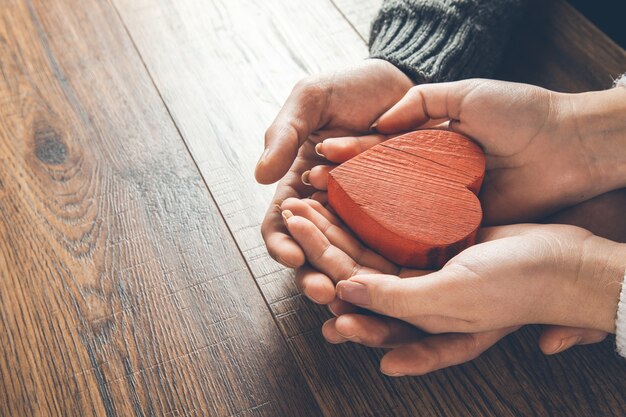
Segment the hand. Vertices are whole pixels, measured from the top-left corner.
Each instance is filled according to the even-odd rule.
[[[626,108],[626,89],[620,88],[605,91],[580,94],[563,94],[528,85],[486,80],[468,80],[459,82],[414,86],[403,99],[377,120],[376,128],[381,134],[360,138],[361,147],[346,148],[346,139],[339,141],[332,138],[324,141],[318,148],[331,162],[339,163],[386,139],[387,135],[417,128],[434,119],[450,119],[449,129],[467,135],[475,140],[484,148],[487,159],[487,170],[480,196],[486,225],[534,221],[565,207],[569,207],[609,191],[626,186],[626,122],[622,115]],[[327,171],[315,167],[309,176],[310,182],[321,189],[326,189]]]
[[[277,188],[273,202],[267,213],[262,226],[262,232],[268,251],[273,258],[290,267],[300,267],[304,262],[304,253],[286,232],[280,213],[274,206],[289,197],[306,197],[317,191],[312,187],[302,183],[301,175],[324,160],[315,152],[315,144],[329,137],[345,135],[360,135],[368,131],[371,123],[401,98],[413,84],[407,76],[390,63],[380,60],[370,59],[353,68],[330,74],[308,78],[297,84],[265,136],[265,150],[256,168],[255,174],[258,181],[265,184],[282,179]]]
[[[403,279],[390,275],[359,275],[336,284],[339,298],[356,305],[387,316],[398,318],[431,333],[458,332],[481,332],[533,323],[562,325],[615,332],[615,313],[626,266],[626,245],[621,245],[596,236],[579,227],[556,225],[530,225],[526,224],[482,229],[479,233],[479,244],[468,248],[452,259],[439,271],[424,276]]]
[[[322,329],[325,338],[332,343],[341,343],[349,341],[375,347],[394,348],[381,361],[381,370],[388,374],[419,375],[474,359],[500,339],[518,327],[512,327],[473,334],[444,334],[427,336],[415,327],[394,318],[357,314],[343,314],[326,322]],[[380,271],[392,271],[401,276],[415,276],[426,272],[405,269],[401,269],[363,247],[333,214],[316,201],[308,200],[287,199],[281,207],[296,216],[286,219],[290,231],[296,240],[301,243],[313,265],[326,273],[314,272],[296,275],[299,287],[317,302],[329,303],[334,297],[334,286],[329,276],[336,281],[348,278],[358,273],[372,273]],[[605,338],[606,333],[600,331],[553,326],[548,326],[543,330],[540,340],[540,346],[545,353],[558,353],[574,345],[599,342]],[[349,307],[334,301],[332,305],[336,313],[350,312]]]

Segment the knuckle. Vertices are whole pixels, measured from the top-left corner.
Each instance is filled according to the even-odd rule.
[[[419,364],[416,370],[416,374],[421,374],[427,372],[437,369],[441,366],[441,358],[439,352],[436,348],[426,344],[427,345],[420,345],[417,349],[416,355],[419,359]]]
[[[319,93],[324,91],[327,83],[321,77],[317,76],[308,76],[298,81],[295,85],[293,89],[293,93],[303,93],[307,94]]]
[[[380,331],[372,332],[370,335],[370,340],[368,341],[371,346],[377,347],[381,347],[385,345],[386,345],[387,342],[389,337],[389,335],[385,332],[381,330]]]
[[[469,360],[474,359],[480,355],[483,351],[482,346],[478,337],[475,334],[469,333],[464,335],[465,336],[463,349],[467,352]]]
[[[421,85],[416,85],[418,86],[414,86],[409,89],[406,95],[411,98],[419,97],[421,94],[423,88],[425,88]]]
[[[351,154],[355,154],[355,155],[360,153],[364,151],[360,138],[355,137],[351,137],[350,139],[346,141],[344,145]]]
[[[304,203],[308,203],[313,209],[320,210],[324,207],[323,206],[319,201],[311,199],[307,199]]]
[[[354,276],[359,274],[363,267],[358,263],[356,261],[355,263],[351,269],[350,273],[349,271],[349,275],[346,279]]]
[[[394,289],[395,290],[391,290],[383,292],[382,297],[383,304],[386,308],[386,313],[394,317],[399,318],[406,318],[411,316],[411,308],[405,297],[403,297],[402,293]]]
[[[280,210],[295,210],[301,207],[302,203],[298,198],[293,197],[289,197],[282,202],[280,206]]]

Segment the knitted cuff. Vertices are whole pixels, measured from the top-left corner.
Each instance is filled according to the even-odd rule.
[[[625,87],[626,89],[626,73],[624,73],[614,81],[614,87]]]
[[[619,355],[626,358],[626,274],[625,272],[624,281],[622,285],[616,318],[616,349]],[[622,78],[626,83],[626,78],[622,77]]]
[[[521,16],[526,0],[385,0],[381,9],[373,24],[370,39],[370,57],[387,60],[403,71],[415,82],[441,82],[476,77],[490,77],[499,64],[502,53],[513,29]]]

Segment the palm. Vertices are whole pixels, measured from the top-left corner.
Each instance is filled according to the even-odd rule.
[[[476,333],[426,335],[417,328],[396,319],[369,314],[350,314],[361,312],[352,306],[336,300],[329,304],[339,317],[326,321],[322,330],[325,337],[331,344],[352,341],[375,347],[384,347],[394,349],[383,358],[381,370],[401,369],[403,373],[417,375],[472,360],[508,334],[518,329],[516,326]],[[289,231],[305,252],[311,266],[321,273],[307,267],[299,269],[297,276],[299,286],[307,291],[311,298],[334,296],[334,283],[358,274],[384,273],[397,275],[404,278],[426,275],[429,271],[401,268],[363,246],[343,223],[318,201],[289,199],[282,204],[281,210],[290,210],[295,216],[287,220]],[[603,340],[607,336],[604,332],[555,326],[549,326],[544,329],[540,343],[547,352],[554,352],[554,345],[566,338],[579,337],[583,343],[593,343]],[[475,249],[457,257],[456,262],[480,262],[481,254]],[[488,236],[483,234],[481,239],[490,240],[501,236]],[[570,347],[566,344],[560,350]]]
[[[429,271],[417,270],[399,267],[362,245],[343,223],[319,202],[309,199],[305,200],[289,199],[282,204],[281,208],[293,214],[287,221],[288,230],[296,241],[301,245],[311,266],[322,272],[335,283],[359,274],[391,274],[409,278],[427,274]],[[363,312],[348,304],[339,304],[336,299],[331,305],[333,311],[340,316],[325,323],[323,332],[328,341],[335,343],[348,340],[354,340],[369,346],[395,348],[400,352],[408,346],[429,346],[430,350],[442,351],[442,361],[436,368],[428,368],[425,372],[472,359],[516,328],[509,328],[474,334],[447,334],[427,336],[417,328],[392,318],[368,314],[353,314]],[[320,284],[319,275],[311,275],[312,281],[299,283],[301,287],[309,287]],[[461,348],[452,352],[449,348],[451,343]],[[332,288],[332,284],[325,288]],[[306,273],[303,279],[307,279]]]
[[[282,177],[263,223],[262,232],[270,255],[287,266],[296,267],[304,264],[304,254],[285,231],[280,214],[274,207],[289,197],[303,198],[312,194],[317,190],[302,183],[301,177],[304,172],[323,162],[322,158],[315,153],[315,145],[327,138],[362,134],[368,130],[372,122],[402,97],[412,85],[411,81],[399,70],[387,62],[379,60],[368,60],[357,67],[329,75],[306,80],[296,86],[278,116],[266,133],[266,144],[269,154],[257,164],[256,175],[261,183],[268,183]]]
[[[556,93],[534,86],[490,80],[468,80],[458,82],[416,86],[398,103],[379,119],[378,128],[380,132],[393,133],[422,127],[428,120],[443,118],[450,120],[450,129],[475,139],[483,148],[487,157],[486,176],[481,195],[485,221],[488,225],[536,220],[558,210],[581,202],[598,194],[598,187],[593,188],[590,175],[589,158],[585,156],[586,148],[580,144],[576,119],[572,115],[570,96]]]

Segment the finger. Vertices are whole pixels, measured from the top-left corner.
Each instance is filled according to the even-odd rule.
[[[340,220],[319,203],[313,200],[300,200],[291,198],[284,201],[281,207],[284,210],[290,210],[294,215],[303,217],[310,221],[316,227],[321,231],[331,244],[346,254],[357,263],[378,272],[393,274],[397,273],[397,267],[383,257],[365,247],[349,232],[340,226],[341,224]]]
[[[343,338],[343,340],[361,344],[369,347],[386,348],[392,348],[404,344],[416,341],[424,337],[425,333],[415,327],[396,319],[378,316],[357,314],[345,314],[339,316],[332,324],[337,335]]]
[[[292,197],[300,198],[311,194],[314,190],[312,186],[307,186],[301,182],[300,173],[311,168],[320,162],[315,159],[310,157],[312,153],[312,146],[308,141],[301,149],[301,153],[296,160],[290,170],[278,184],[272,203],[268,209],[261,228],[262,235],[270,255],[279,262],[288,267],[295,268],[301,266],[304,262],[304,253],[288,233],[283,221],[280,210],[278,206],[286,199]]]
[[[364,267],[356,262],[344,252],[332,245],[323,233],[311,222],[304,217],[296,216],[289,210],[284,210],[283,214],[288,230],[291,235],[304,251],[307,260],[314,267],[327,275],[335,282],[341,280],[349,278],[361,270],[377,272],[369,268]]]
[[[585,329],[563,326],[546,326],[542,331],[539,340],[539,346],[543,353],[549,355],[562,352],[576,345],[582,345],[602,342],[607,336],[606,332],[593,329]]]
[[[377,134],[372,135],[358,136],[351,136],[327,139],[315,146],[315,151],[321,156],[332,162],[338,163],[342,163],[352,158],[370,148],[388,139],[388,135]]]
[[[349,303],[339,299],[335,298],[333,301],[328,304],[328,308],[331,313],[335,316],[340,316],[345,314],[349,314],[353,313],[362,312],[363,310]]]
[[[327,193],[325,193],[326,201],[321,201],[320,199],[316,199],[313,202],[314,199],[308,199],[304,201],[318,212],[325,217],[334,224],[343,229],[347,234],[352,235],[352,233],[348,227],[340,219],[337,214],[333,209],[328,202],[327,197]],[[356,240],[360,245],[360,241]]]
[[[334,284],[330,278],[324,274],[308,266],[304,266],[296,270],[296,283],[301,292],[305,294],[309,299],[316,303],[325,305],[330,303],[336,299],[335,294],[335,288]]]
[[[360,307],[365,308],[383,315],[408,320],[413,317],[433,315],[446,316],[448,305],[455,300],[456,296],[448,300],[448,293],[444,299],[441,295],[443,289],[437,281],[447,281],[445,269],[417,278],[399,278],[398,276],[378,274],[374,275],[356,275],[345,281],[338,282],[336,288],[338,298]]]
[[[332,244],[336,246],[354,259],[360,264],[378,271],[382,273],[396,275],[400,269],[397,266],[382,256],[363,245],[343,223],[334,212],[331,211],[332,207],[321,204],[319,202],[309,199],[303,201],[320,214],[318,215],[313,212],[307,212],[304,216],[313,222],[319,229],[323,231]],[[326,221],[333,223],[329,226]]]
[[[264,184],[273,183],[282,177],[288,170],[292,164],[301,145],[306,141],[310,134],[325,123],[323,116],[326,107],[328,90],[328,84],[308,79],[297,84],[265,134],[265,149],[255,169],[255,177],[258,182]]]
[[[622,243],[626,243],[626,216],[624,216],[624,207],[626,207],[626,188],[621,188],[601,195],[586,201],[575,206],[569,207],[541,221],[543,223],[555,224],[553,223],[569,224],[584,228],[596,235],[611,240]]]
[[[370,135],[337,137],[329,137],[315,146],[315,152],[320,156],[332,162],[340,164],[381,143],[394,137],[396,135],[375,134]],[[444,129],[448,130],[448,121],[444,119],[430,120],[422,126],[423,128]]]
[[[451,333],[431,336],[415,342],[400,346],[383,356],[380,366],[381,372],[390,376],[401,376],[410,375],[414,376],[423,375],[436,370],[460,364],[474,359],[505,336],[520,327],[507,328],[472,334]]]
[[[333,344],[337,344],[345,342],[345,338],[337,332],[334,323],[336,320],[336,318],[332,318],[324,323],[322,326],[322,334],[326,341]]]
[[[331,211],[329,206],[325,203],[318,200],[311,201],[309,200],[304,200],[305,203],[311,206],[311,208],[318,212],[321,215],[333,224],[339,227],[343,227],[343,223],[335,213]],[[315,220],[311,219],[317,227],[319,225]]]
[[[399,273],[398,276],[401,278],[415,278],[423,276],[426,276],[436,271],[431,270],[419,270],[407,268],[402,268]]]
[[[322,191],[317,191],[310,196],[310,200],[316,201],[322,204],[327,204],[328,200],[328,197],[326,192]]]
[[[271,205],[268,210],[261,226],[261,232],[269,254],[274,259],[283,265],[290,268],[296,268],[304,264],[305,260],[305,255],[300,247],[289,234],[284,224],[279,205]]]
[[[327,165],[317,165],[310,170],[306,171],[302,174],[302,182],[306,185],[310,185],[319,190],[327,190],[328,179],[328,175],[331,170],[335,168],[335,166]]]
[[[408,93],[397,103],[379,118],[376,124],[376,131],[388,134],[403,131],[412,130],[423,125],[431,120],[442,119],[458,120],[460,116],[460,110],[464,98],[481,80],[465,80],[455,82],[418,85],[410,89]]]

